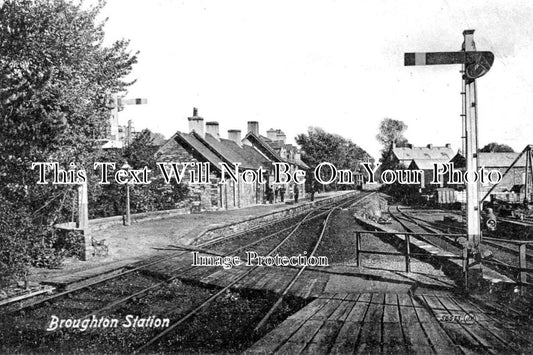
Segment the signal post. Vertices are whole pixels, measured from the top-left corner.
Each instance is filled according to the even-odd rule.
[[[465,30],[463,33],[464,39],[462,50],[458,52],[405,53],[405,66],[422,65],[438,65],[461,64],[462,68],[463,92],[461,92],[463,103],[462,126],[463,151],[465,155],[467,171],[478,172],[478,129],[476,79],[487,73],[494,62],[494,55],[490,52],[477,52],[473,38],[474,30]],[[468,245],[466,250],[464,270],[466,287],[471,286],[475,287],[480,285],[482,278],[481,260],[479,250],[481,240],[480,217],[481,208],[479,194],[479,181],[466,182],[467,200],[467,225]],[[473,263],[467,261],[473,256]]]

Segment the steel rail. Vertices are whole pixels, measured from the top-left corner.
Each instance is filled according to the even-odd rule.
[[[98,284],[115,279],[156,264],[161,263],[169,259],[183,255],[187,253],[187,250],[179,253],[174,254],[163,257],[155,261],[145,264],[139,266],[95,281],[93,282],[51,295],[50,296],[29,302],[15,309],[6,313],[16,313],[22,310],[44,304],[55,300],[62,297],[84,289],[86,289]],[[266,223],[249,230],[237,233],[224,237],[221,239],[217,239],[216,243],[211,240],[197,245],[200,247],[209,246],[209,245],[221,243],[230,239],[236,238],[256,230],[267,227],[269,223]],[[276,223],[283,222],[289,219],[294,218],[304,213],[301,213],[297,215],[285,218],[281,220],[277,220]],[[25,300],[16,301],[12,303],[4,305],[3,307],[12,307],[14,303],[22,303],[28,299],[23,299]],[[333,204],[336,202],[332,202],[329,204]]]
[[[102,312],[103,311],[111,309],[128,301],[131,299],[138,297],[152,290],[162,286],[173,280],[177,279],[182,276],[182,274],[196,268],[196,266],[191,266],[184,268],[180,266],[170,271],[173,272],[179,272],[179,274],[171,277],[161,282],[134,293],[121,299],[114,301],[107,305],[83,317],[82,319],[86,319]],[[313,219],[319,216],[324,214],[324,212],[319,214],[318,216],[309,217],[311,214],[316,212],[316,208],[307,214],[296,226],[298,229],[304,222],[308,222]],[[222,255],[227,256],[234,255],[236,251],[240,251],[244,247],[240,247]],[[277,231],[261,239],[261,241],[265,240],[274,236],[280,234],[281,231]],[[282,242],[283,244],[288,237],[290,237],[294,232],[294,228],[289,235]],[[256,241],[249,244],[256,244],[259,242]],[[180,256],[188,252],[186,251]],[[351,198],[347,198],[348,200]],[[281,245],[280,243],[278,247]]]
[[[80,318],[82,320],[90,318],[106,310],[109,310],[114,308],[125,303],[130,300],[141,296],[145,294],[150,291],[154,290],[165,285],[174,280],[179,278],[184,273],[195,268],[194,266],[190,266],[186,268],[181,270],[182,266],[172,270],[174,272],[179,270],[180,273],[165,280],[152,285],[138,291],[132,294],[114,301]],[[294,229],[295,231],[302,224],[305,222],[307,217],[315,211],[311,211],[298,223]],[[292,236],[293,232],[292,232],[273,250],[275,251],[286,240],[291,236]],[[51,332],[46,334],[41,338],[46,338],[52,336],[56,332]],[[187,250],[179,255],[182,255],[189,252]],[[231,287],[234,283],[228,285]]]
[[[105,282],[114,279],[118,278],[142,269],[162,262],[172,258],[180,256],[187,252],[182,252],[178,254],[178,253],[166,256],[155,261],[132,268],[117,274],[112,275],[81,286],[75,287],[69,290],[63,291],[52,295],[45,298],[40,299],[21,306],[16,309],[7,313],[14,313],[18,312],[27,308],[33,307],[52,301],[56,299],[70,294],[81,290],[89,288],[97,284]],[[24,300],[19,301],[23,302]]]
[[[180,277],[186,272],[196,268],[192,266],[184,268],[180,266],[170,271],[173,272],[178,272],[180,273],[165,280],[145,288],[125,297],[114,301],[86,315],[80,319],[84,320],[96,315],[106,310],[109,310],[125,303],[130,300],[142,296],[152,290],[159,288]],[[272,254],[276,250],[292,236],[295,232],[304,222],[308,222],[312,219],[314,219],[319,216],[308,217],[318,210],[315,208],[307,214],[294,228],[268,255]],[[218,293],[214,295],[218,296],[223,292],[248,275],[249,273],[257,268],[256,266],[231,283]],[[351,196],[342,200],[341,204],[345,203],[346,199],[350,202],[355,197]],[[46,338],[55,334],[55,332],[51,332],[44,335],[42,338]],[[281,230],[271,234],[269,237],[280,234]],[[189,251],[185,251],[174,256],[180,256],[185,254]],[[211,298],[203,303],[207,303],[211,302]],[[226,255],[230,255],[236,250],[225,254]],[[339,203],[339,200],[331,203],[332,204]],[[318,215],[325,215],[324,211]],[[241,247],[235,250],[243,249]],[[361,199],[366,197],[365,195]],[[150,265],[144,265],[145,267]]]
[[[502,243],[521,244],[519,240],[498,240],[495,238],[482,238],[482,242],[487,245],[492,246],[496,250],[492,250],[493,254],[498,253],[505,253],[514,257],[520,254],[519,250],[515,250],[508,246],[503,245]],[[505,269],[505,268],[514,270],[515,269],[521,269],[495,257],[491,257],[493,258],[484,261],[490,263],[491,263]],[[403,215],[409,219],[414,217],[408,215],[399,209],[397,205],[397,210]],[[457,243],[442,233],[445,238],[449,240],[447,241],[453,245]],[[533,259],[533,255],[531,253],[527,253],[526,256],[529,259]],[[423,228],[425,227],[414,221],[412,222]],[[533,273],[527,272],[528,275],[533,276]],[[528,243],[528,241],[522,241],[528,244],[533,242]]]
[[[261,320],[255,328],[253,332],[258,332],[266,323],[273,313],[279,306],[292,287],[297,281],[303,272],[307,267],[307,265],[302,265],[297,273],[286,287],[278,299]],[[328,227],[328,224],[333,213],[335,211],[339,208],[335,207],[329,211],[325,221],[318,239],[312,251],[309,256],[309,258],[313,257],[321,242],[325,234]]]
[[[223,242],[228,241],[226,240],[237,238],[239,237],[261,229],[266,228],[273,224],[272,222],[265,222],[265,223],[247,230],[233,234],[229,236],[224,237],[224,236],[209,240],[202,244],[202,246],[209,246]],[[305,213],[305,211],[295,215],[286,217],[275,221],[275,223],[281,223],[297,217]],[[339,202],[337,201],[332,201],[325,204],[326,207]],[[350,196],[341,200],[346,200],[354,198],[354,196]],[[324,206],[314,208],[324,208]],[[290,227],[286,228],[289,229]]]
[[[437,229],[431,227],[425,226],[418,222],[411,216],[406,213],[399,208],[399,206],[396,206],[397,211],[409,221],[419,227],[431,233],[435,234],[439,234],[445,242],[449,243],[453,246],[457,248],[462,248],[462,245],[456,241],[456,238],[453,238],[445,233]],[[428,243],[436,247],[443,248],[432,242],[421,236],[419,238]],[[402,222],[398,221],[402,226],[408,230],[411,230],[406,226]],[[398,217],[391,213],[392,218],[398,218]],[[415,233],[417,232],[412,232]]]
[[[227,285],[193,309],[188,312],[178,320],[154,337],[140,347],[134,350],[133,354],[136,354],[146,349],[157,341],[165,336],[177,327],[196,314],[226,291],[246,277],[260,266],[256,265],[232,281]],[[301,226],[304,222],[308,222],[311,218],[308,217],[317,210],[316,209],[307,214],[302,221],[299,222],[290,233],[266,255],[270,256],[284,244]],[[368,194],[356,200],[358,201],[370,195]],[[337,204],[345,204],[342,202],[336,201]],[[351,197],[344,200],[350,200],[354,198]]]
[[[140,347],[134,350],[134,354],[138,353],[142,351],[170,332],[178,326],[193,316],[234,285],[238,282],[243,279],[247,276],[253,271],[260,266],[255,265],[246,272],[235,279],[223,288],[196,307],[188,312],[178,320],[176,321],[164,330],[148,341]],[[267,256],[270,256],[277,250],[292,236],[293,236],[300,227],[305,221],[314,211],[312,211],[307,214],[305,218],[296,225],[290,233],[267,254]]]

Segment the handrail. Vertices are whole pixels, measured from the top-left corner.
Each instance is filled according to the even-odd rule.
[[[410,236],[449,236],[466,237],[466,234],[446,234],[402,232],[370,231],[372,230],[355,230],[356,246],[356,267],[361,266],[361,260],[360,255],[363,254],[389,255],[404,256],[405,260],[405,271],[410,273],[410,258],[413,256],[424,256],[426,253],[414,253],[410,251]],[[405,235],[404,243],[405,243],[404,251],[396,253],[379,251],[363,250],[361,246],[362,234],[389,235]],[[526,259],[528,246],[533,245],[533,241],[503,239],[484,237],[481,240],[505,242],[519,245],[518,255],[519,253],[519,263],[518,267],[513,265],[502,265],[518,271],[517,284],[520,286],[529,286],[533,285],[532,283],[528,282],[528,273],[533,272],[533,268],[528,268]],[[468,270],[470,262],[472,256],[464,244],[462,256],[440,255],[426,255],[429,257],[436,257],[450,259],[463,259],[463,271],[465,279],[465,288],[468,289]],[[490,264],[493,263],[489,260],[484,261]]]
[[[533,241],[529,240],[525,240],[507,239],[498,238],[486,237],[482,237],[482,240],[495,241],[521,245],[522,244],[526,244],[528,245],[533,244]]]
[[[380,231],[358,230],[353,231],[356,232],[362,233],[381,234],[401,234],[399,235],[406,234],[414,235],[427,236],[441,236],[462,237],[466,237],[467,235],[466,233],[462,234],[452,233],[438,233],[440,234],[433,233],[429,233],[407,232],[392,232]]]

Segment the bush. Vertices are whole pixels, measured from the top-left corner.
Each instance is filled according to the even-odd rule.
[[[53,248],[59,252],[65,257],[76,257],[80,258],[84,256],[85,250],[85,241],[84,236],[82,231],[76,230],[56,229],[54,232],[57,236],[54,243]]]
[[[33,224],[32,217],[26,208],[17,206],[0,195],[0,285],[4,285],[25,275],[29,266],[48,267],[58,267],[63,259],[63,252],[55,249],[54,246],[57,237],[53,234],[50,227],[35,225]]]

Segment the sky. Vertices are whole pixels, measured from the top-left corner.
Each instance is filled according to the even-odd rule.
[[[140,51],[138,61],[130,78],[138,80],[129,90],[127,98],[147,98],[148,105],[130,106],[120,113],[120,124],[132,119],[137,130],[146,128],[169,137],[176,131],[188,131],[188,118],[195,106],[206,121],[219,121],[221,136],[226,138],[228,129],[241,129],[245,134],[247,121],[259,121],[260,134],[271,128],[281,128],[290,141],[313,125],[350,139],[377,158],[381,147],[375,137],[382,118],[391,118],[404,121],[408,127],[405,136],[415,146],[452,144],[453,149],[461,148],[461,78],[458,65],[404,67],[403,62],[404,52],[460,51],[464,29],[473,29],[477,50],[494,52],[496,58],[492,69],[477,81],[479,134],[479,147],[491,142],[506,143],[519,152],[533,140],[533,108],[529,101],[533,95],[533,1],[407,1],[385,0],[361,1],[239,1],[109,0],[101,15],[107,17],[106,42],[129,38],[132,51]]]

